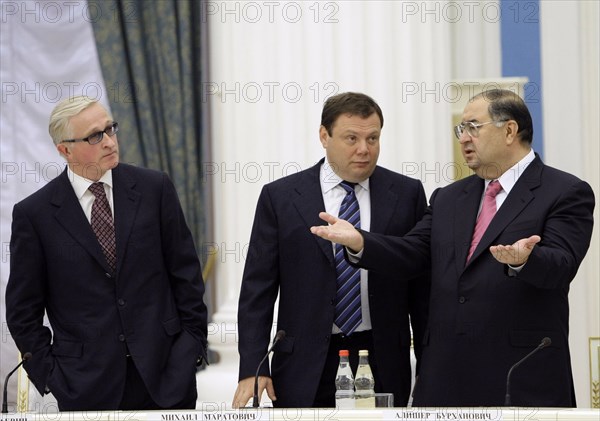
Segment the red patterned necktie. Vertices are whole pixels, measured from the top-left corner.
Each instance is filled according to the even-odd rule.
[[[495,180],[490,182],[486,190],[481,211],[477,219],[473,235],[471,244],[467,258],[467,262],[468,262],[487,228],[496,213],[496,196],[502,189],[502,187],[498,181]]]
[[[107,261],[114,273],[116,266],[116,246],[114,225],[111,210],[105,192],[104,187],[102,182],[97,182],[90,185],[89,190],[94,194],[95,199],[92,205],[91,216],[91,226],[100,244]]]

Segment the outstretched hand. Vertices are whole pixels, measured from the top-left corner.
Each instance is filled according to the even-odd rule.
[[[364,239],[358,230],[350,223],[345,220],[335,217],[325,212],[320,212],[319,217],[330,225],[326,226],[314,226],[310,228],[312,233],[322,238],[347,247],[355,252],[361,252],[364,246]]]
[[[521,266],[527,261],[535,245],[541,241],[541,237],[537,235],[533,235],[528,238],[521,239],[511,245],[501,245],[491,246],[489,250],[497,261],[501,263],[513,266]]]

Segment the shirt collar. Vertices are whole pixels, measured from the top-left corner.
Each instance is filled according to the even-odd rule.
[[[67,167],[68,177],[72,185],[76,195],[79,200],[83,197],[83,195],[87,192],[90,185],[94,183],[94,181],[85,178],[73,172],[70,167]],[[102,182],[107,185],[112,189],[113,185],[112,176],[112,170],[108,170],[97,182]]]
[[[518,179],[529,165],[535,158],[535,154],[532,148],[529,153],[519,161],[513,166],[502,174],[498,179],[504,191],[507,195],[509,193],[516,183]],[[486,180],[486,188],[491,180]]]
[[[328,192],[340,184],[344,180],[335,173],[330,163],[326,159],[320,169],[320,179],[321,189],[324,194]],[[369,178],[366,179],[358,183],[358,184],[367,191],[369,191]]]

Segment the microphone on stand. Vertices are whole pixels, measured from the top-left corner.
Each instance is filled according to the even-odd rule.
[[[286,333],[284,330],[279,330],[276,334],[274,338],[273,342],[271,346],[268,350],[266,354],[260,362],[257,368],[256,372],[254,386],[253,405],[254,409],[259,407],[258,386],[259,371],[262,365],[273,350],[277,343],[285,337]]]
[[[523,358],[516,363],[509,369],[506,380],[506,388],[505,401],[504,406],[511,406],[510,387],[510,378],[513,371],[516,368],[535,353],[540,350],[546,347],[551,345],[552,341],[549,337],[544,337],[539,345],[532,351]]]
[[[9,372],[5,379],[3,387],[3,394],[2,409],[1,413],[5,414],[8,413],[7,396],[7,388],[9,379],[14,372],[26,361],[30,359],[32,357],[32,353],[30,352],[25,352],[27,353],[23,354],[22,359],[19,363],[13,370]]]

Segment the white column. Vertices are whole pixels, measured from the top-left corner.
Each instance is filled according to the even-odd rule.
[[[445,17],[451,22],[451,45],[452,57],[451,62],[453,78],[467,80],[472,79],[479,80],[488,78],[495,79],[502,76],[500,25],[501,17],[499,0],[485,0],[477,2],[466,0],[450,1],[446,7]]]
[[[600,110],[598,99],[599,83],[598,63],[599,59],[598,45],[599,33],[599,4],[595,1],[540,1],[544,115],[545,159],[546,163],[577,175],[591,184],[596,195],[595,226],[590,248],[571,286],[569,297],[571,313],[570,318],[570,345],[578,407],[590,407],[590,359],[588,342],[590,337],[600,337],[600,316],[598,302],[600,294],[600,274],[598,258],[600,251],[598,231],[600,182],[598,167],[599,148],[598,143],[600,132],[598,117]],[[556,28],[570,28],[563,31]]]

